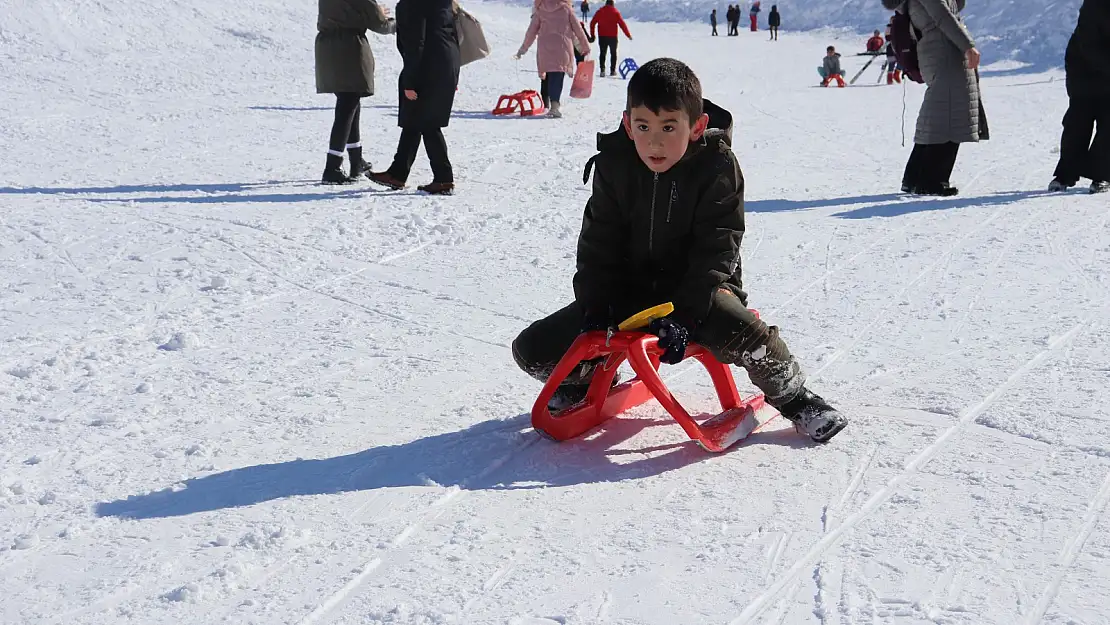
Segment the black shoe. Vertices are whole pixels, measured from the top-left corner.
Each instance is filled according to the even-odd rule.
[[[959,192],[958,188],[953,187],[945,183],[931,184],[919,185],[911,189],[909,192],[916,195],[947,197],[956,196]]]
[[[822,398],[807,389],[803,388],[801,393],[791,400],[780,406],[775,406],[782,416],[793,423],[799,432],[807,435],[816,442],[825,443],[847,426],[848,420]]]
[[[548,403],[548,409],[553,413],[557,413],[565,410],[579,403],[585,399],[589,389],[589,384],[568,384],[564,383],[557,388],[552,398]],[[621,376],[619,372],[615,375],[610,388],[618,386],[621,382]]]
[[[328,167],[324,169],[321,182],[326,185],[341,185],[352,184],[357,178],[350,177],[339,168]]]
[[[1095,194],[1102,193],[1110,191],[1110,184],[1106,181],[1095,181],[1091,183],[1090,192],[1091,194]]]
[[[1075,185],[1077,181],[1067,181],[1059,178],[1054,178],[1048,187],[1049,192],[1060,192],[1065,191]]]

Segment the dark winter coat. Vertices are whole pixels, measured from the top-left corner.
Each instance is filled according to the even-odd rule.
[[[732,114],[706,100],[704,109],[710,116],[710,128],[702,140],[691,144],[683,158],[667,172],[656,175],[644,165],[625,129],[598,135],[598,152],[587,165],[585,180],[593,170],[592,195],[586,206],[577,252],[577,270],[573,281],[576,300],[589,315],[607,315],[617,321],[650,305],[673,301],[676,319],[690,328],[706,319],[715,292],[722,287],[741,294],[740,246],[744,230],[743,175],[731,147]]]
[[[981,104],[977,71],[968,68],[965,53],[976,45],[959,16],[965,5],[964,0],[884,0],[883,5],[889,9],[895,9],[907,4],[911,23],[923,33],[917,45],[919,64],[927,88],[917,121],[914,143],[927,145],[951,142],[960,143],[975,142],[989,138],[985,112]]]
[[[717,27],[717,15],[715,10],[711,12],[710,17],[710,22],[713,27]]]
[[[318,34],[315,41],[315,69],[317,93],[357,93],[364,96],[373,95],[375,63],[371,48],[365,33],[368,29],[381,34],[392,34],[395,30],[395,22],[387,17],[380,6],[373,0],[318,0]]]
[[[781,23],[781,16],[777,9],[773,8],[769,14],[768,19],[768,23],[769,27],[779,27]]]
[[[451,0],[400,0],[396,6],[397,34],[397,47],[403,59],[403,66],[398,85],[400,101],[398,123],[400,127],[421,129],[440,128],[448,126],[460,72],[460,49]],[[404,95],[404,90],[414,90],[419,97],[415,100],[408,100]]]
[[[1101,96],[1110,98],[1110,0],[1085,0],[1080,10],[1077,26],[1068,44],[1065,61],[1068,94],[1072,97]]]

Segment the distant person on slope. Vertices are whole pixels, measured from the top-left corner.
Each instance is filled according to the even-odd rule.
[[[583,21],[589,19],[590,9],[590,5],[588,0],[582,0],[580,7],[581,12],[583,17],[582,18]]]
[[[751,7],[750,12],[751,32],[757,32],[758,24],[758,15],[761,10],[760,4],[760,0],[754,0]]]
[[[576,18],[570,0],[535,0],[531,21],[522,44],[514,58],[520,59],[537,39],[537,69],[542,79],[546,79],[547,95],[550,102],[550,117],[561,118],[561,97],[566,76],[573,76],[576,68],[575,57],[575,47],[585,56],[590,50],[590,42],[581,24]]]
[[[879,30],[875,30],[872,37],[868,39],[866,46],[866,50],[868,53],[877,54],[882,51],[885,43],[884,38]]]
[[[614,5],[614,0],[606,0],[605,5],[595,13],[590,25],[590,38],[596,37],[599,43],[600,53],[599,63],[600,67],[600,76],[605,78],[605,65],[607,52],[611,55],[610,62],[610,75],[616,76],[618,37],[618,28],[623,31],[626,37],[631,41],[632,37],[618,9]]]
[[[395,21],[373,0],[318,0],[318,33],[315,40],[315,76],[317,93],[330,93],[336,95],[335,115],[331,131],[325,169],[322,176],[322,184],[352,184],[369,171],[370,165],[363,160],[359,123],[362,97],[374,95],[375,60],[365,32],[369,30],[382,34],[395,33]],[[345,150],[350,156],[349,173],[345,174],[342,170]]]
[[[431,164],[433,180],[430,184],[419,186],[418,190],[429,194],[448,195],[455,191],[454,177],[442,128],[449,124],[461,66],[459,41],[455,24],[456,14],[452,0],[400,0],[396,6],[397,46],[403,61],[403,67],[398,80],[399,101],[398,124],[402,128],[394,160],[387,171],[372,173],[368,176],[374,182],[396,190],[404,188],[422,142]]]
[[[717,9],[712,9],[710,16],[710,21],[712,29],[711,36],[718,36],[717,27]]]
[[[834,46],[828,46],[826,55],[823,60],[823,64],[819,71],[823,79],[821,86],[827,88],[831,81],[835,79],[839,88],[845,88],[846,84],[843,78],[843,73],[840,61],[841,55],[837,53]]]
[[[886,9],[907,11],[912,24],[923,33],[917,48],[921,73],[928,87],[918,116],[913,150],[907,162],[902,185],[903,192],[919,195],[954,196],[959,192],[950,182],[960,143],[976,142],[990,138],[986,117],[980,99],[978,72],[980,54],[971,35],[958,15],[965,5],[965,0],[882,0]]]
[[[582,332],[608,332],[627,316],[660,302],[673,302],[673,313],[648,325],[664,352],[659,360],[673,366],[682,361],[691,342],[705,346],[718,361],[742,366],[770,404],[813,441],[827,442],[847,425],[847,418],[807,388],[805,372],[778,333],[747,308],[747,294],[742,290],[741,243],[744,232],[744,175],[731,148],[732,114],[703,97],[701,82],[688,66],[672,58],[652,59],[634,73],[628,85],[620,128],[597,137],[598,153],[587,163],[585,179],[593,175],[592,192],[583,214],[573,286],[574,302],[523,329],[511,345],[512,357],[525,373],[545,383],[562,357]],[[593,374],[603,363],[593,359],[576,366],[548,404],[554,412],[584,400]]]
[[[1066,87],[1069,98],[1069,107],[1063,119],[1060,158],[1049,190],[1062,191],[1075,185],[1081,176],[1092,180],[1091,193],[1100,193],[1110,190],[1110,0],[1085,0],[1080,10],[1077,26],[1069,42],[1065,58]],[[1097,124],[1097,133],[1092,144],[1091,136]]]
[[[768,17],[768,24],[770,32],[770,40],[778,41],[778,33],[781,22],[781,16],[776,5],[772,5],[772,7]]]

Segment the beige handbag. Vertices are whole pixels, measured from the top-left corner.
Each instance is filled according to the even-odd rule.
[[[480,23],[475,17],[460,7],[457,7],[455,18],[456,29],[459,38],[461,66],[490,56],[490,49]]]

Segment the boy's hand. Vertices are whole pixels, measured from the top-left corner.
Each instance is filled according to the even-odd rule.
[[[663,363],[675,365],[681,362],[684,357],[690,336],[689,331],[682,325],[673,319],[667,317],[653,320],[649,326],[650,331],[659,337],[658,345],[665,350],[660,359]]]

